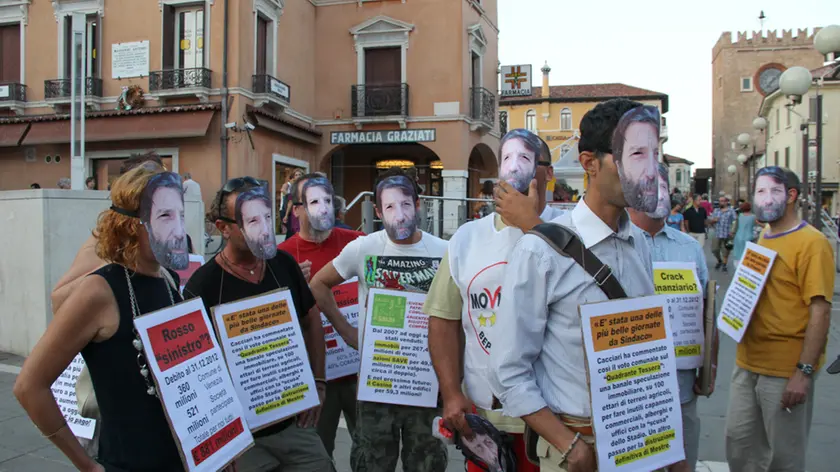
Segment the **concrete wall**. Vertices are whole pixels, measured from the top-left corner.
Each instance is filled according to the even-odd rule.
[[[0,234],[0,313],[0,350],[24,356],[28,355],[52,318],[50,295],[52,289],[71,264],[80,246],[90,235],[95,226],[99,213],[111,206],[107,191],[32,190],[0,192],[0,213],[3,224]],[[193,241],[196,251],[203,254],[203,203],[189,200],[186,204],[187,230]]]

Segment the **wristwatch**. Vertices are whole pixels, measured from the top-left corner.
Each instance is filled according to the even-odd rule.
[[[813,366],[809,364],[797,363],[797,367],[803,374],[807,376],[811,376],[814,372],[814,368]]]

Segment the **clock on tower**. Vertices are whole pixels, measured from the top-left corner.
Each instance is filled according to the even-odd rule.
[[[761,94],[765,96],[777,90],[779,86],[779,79],[785,67],[779,64],[768,64],[761,67],[756,74],[754,80],[758,90]]]

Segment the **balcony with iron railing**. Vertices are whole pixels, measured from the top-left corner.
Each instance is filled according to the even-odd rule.
[[[69,105],[72,97],[72,78],[65,78],[63,79],[57,79],[45,80],[44,85],[44,93],[45,101],[55,107],[64,106]],[[98,108],[103,94],[103,79],[95,77],[85,77],[84,92],[86,105]],[[82,93],[80,88],[79,93]]]
[[[402,120],[409,115],[409,87],[407,83],[389,85],[352,85],[351,92],[352,115],[354,119],[370,118],[365,121],[390,121],[384,118]]]
[[[211,79],[212,73],[210,69],[204,68],[185,68],[183,69],[174,69],[155,71],[149,72],[149,92],[160,101],[164,102],[166,98],[175,98],[189,96],[195,96],[203,102],[207,102],[209,97],[211,86]]]
[[[471,126],[471,130],[483,129],[488,130],[492,129],[495,123],[496,111],[496,96],[489,90],[485,88],[471,88],[470,101],[470,117],[475,123]]]
[[[255,108],[265,105],[273,105],[282,108],[289,106],[291,89],[289,85],[270,75],[264,74],[253,75],[253,93],[255,94],[254,103]]]
[[[24,104],[26,101],[26,86],[19,83],[0,83],[0,109],[10,109],[19,115],[24,113]]]

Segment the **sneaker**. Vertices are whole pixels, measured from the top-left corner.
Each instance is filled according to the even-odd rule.
[[[724,265],[723,267],[722,265],[722,272],[727,273],[728,271],[728,267]]]
[[[718,262],[715,267],[715,270],[719,270],[722,266],[723,265],[719,262]]]

